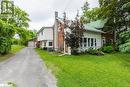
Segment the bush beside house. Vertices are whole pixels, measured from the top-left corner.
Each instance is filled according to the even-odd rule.
[[[101,48],[102,51],[106,53],[110,53],[114,52],[114,50],[113,46],[105,46]]]
[[[104,52],[100,51],[102,50],[90,48],[89,49],[85,51],[85,53],[89,53],[90,54],[99,56],[104,55]]]

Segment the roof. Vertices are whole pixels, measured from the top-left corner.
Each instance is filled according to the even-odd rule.
[[[107,19],[104,20],[99,20],[91,22],[90,23],[84,24],[85,30],[90,31],[102,33],[105,33],[102,31],[98,29],[102,29],[107,21]]]
[[[52,28],[53,30],[53,27],[43,27],[36,33],[39,33],[45,29],[49,29]]]
[[[64,20],[62,18],[58,17],[57,16],[57,20],[62,23],[64,23]]]

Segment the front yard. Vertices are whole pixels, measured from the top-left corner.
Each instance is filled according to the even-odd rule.
[[[37,49],[36,50],[41,57],[45,62],[47,64],[48,68],[50,68],[55,75],[58,81],[58,87],[130,87],[130,54],[124,54],[118,53],[112,54],[108,54],[104,56],[95,56],[89,55],[71,56],[58,56],[58,55],[54,53],[50,53]]]
[[[23,48],[24,48],[24,46],[16,45],[12,45],[12,47],[10,48],[12,48],[10,52],[11,53],[9,53],[5,55],[0,55],[0,62],[1,62],[9,58],[14,55],[15,55],[15,53],[19,51]]]

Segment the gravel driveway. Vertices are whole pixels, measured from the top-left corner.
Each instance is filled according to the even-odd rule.
[[[56,87],[56,80],[55,78],[47,69],[44,63],[40,58],[36,52],[35,52],[33,48],[26,47],[28,48],[25,48],[19,52],[14,56],[10,58],[11,59],[5,61],[1,63],[0,64],[0,83],[4,83],[11,82],[15,83],[17,86],[18,87]]]

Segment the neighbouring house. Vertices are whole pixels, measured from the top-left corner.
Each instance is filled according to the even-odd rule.
[[[60,18],[58,15],[58,12],[55,12],[55,21],[53,27],[44,27],[38,31],[38,41],[40,45],[41,48],[47,47],[48,48],[53,48],[53,50],[67,54],[71,54],[71,48],[66,45],[65,40],[65,36],[66,32],[71,32],[69,28],[67,27],[65,27],[64,18]],[[83,37],[81,39],[81,47],[79,47],[79,52],[84,51],[90,48],[98,49],[102,47],[108,40],[112,40],[112,42],[114,38],[112,36],[114,35],[108,36],[109,33],[106,33],[101,30],[104,26],[107,21],[107,19],[105,20],[98,20],[90,23],[84,24],[84,30]],[[72,21],[66,20],[68,23]]]
[[[37,33],[37,46],[41,48],[50,50],[53,49],[54,45],[53,32],[53,27],[42,27]]]

